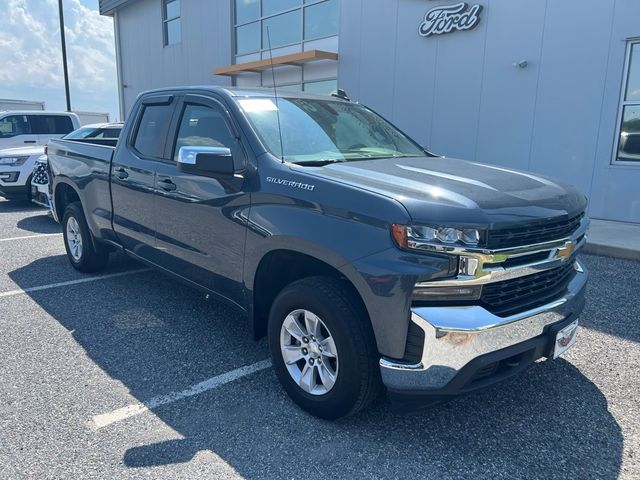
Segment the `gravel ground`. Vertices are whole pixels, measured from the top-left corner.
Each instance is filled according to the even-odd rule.
[[[110,278],[109,274],[141,269],[141,265],[116,254],[101,280],[2,297],[3,292],[84,278],[66,263],[61,235],[7,240],[59,232],[59,227],[39,209],[0,200],[0,479],[49,478],[61,479],[110,478],[192,479],[197,478],[382,478],[487,479],[576,478],[585,479],[640,478],[640,326],[640,263],[585,255],[583,259],[591,273],[587,308],[582,316],[577,345],[559,360],[537,363],[515,379],[435,408],[409,414],[395,412],[384,398],[358,416],[335,422],[320,421],[299,410],[283,392],[269,368],[225,385],[97,429],[91,418],[171,392],[185,389],[206,379],[269,358],[265,341],[253,342],[247,323],[233,311],[164,276],[150,271]]]

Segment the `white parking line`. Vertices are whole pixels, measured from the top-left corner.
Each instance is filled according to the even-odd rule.
[[[227,372],[211,378],[183,390],[155,397],[143,403],[139,403],[120,408],[111,412],[94,416],[88,424],[91,429],[96,430],[154,409],[160,406],[168,404],[217,388],[221,386],[270,367],[272,362],[268,359]]]
[[[0,239],[0,242],[4,242],[18,240],[22,240],[35,238],[48,237],[55,236],[59,236],[64,235],[61,233],[53,233],[49,234],[41,234],[24,236],[18,237],[6,238]]]
[[[108,279],[149,271],[150,269],[146,268],[144,269],[140,269],[110,274],[106,275],[89,277],[63,282],[27,288],[25,289],[20,289],[4,292],[0,292],[0,298],[26,294],[33,292],[55,288],[61,287]]]

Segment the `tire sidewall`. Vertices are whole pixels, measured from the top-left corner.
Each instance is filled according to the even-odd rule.
[[[268,339],[275,371],[281,383],[289,395],[304,409],[324,418],[337,418],[348,414],[360,395],[361,367],[357,352],[358,347],[351,337],[347,328],[340,318],[344,313],[341,308],[322,300],[319,293],[305,285],[296,283],[288,287],[277,297],[272,306],[269,318]],[[330,332],[334,340],[338,355],[338,370],[336,382],[330,391],[322,395],[313,395],[303,390],[292,378],[284,362],[280,347],[280,334],[282,325],[287,315],[297,309],[305,309],[311,311],[320,318]],[[358,315],[351,308],[350,315]]]
[[[88,228],[84,220],[84,216],[78,213],[81,213],[80,208],[77,204],[70,204],[65,210],[62,224],[65,249],[69,260],[75,268],[81,268],[85,262],[89,245],[90,239],[88,236]],[[79,260],[76,261],[70,251],[67,236],[67,224],[70,218],[74,218],[79,226],[80,233],[82,241],[82,253]]]

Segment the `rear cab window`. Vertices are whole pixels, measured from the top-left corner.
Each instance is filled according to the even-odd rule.
[[[66,115],[29,115],[28,118],[31,125],[33,135],[34,134],[47,135],[64,135],[73,131],[74,129],[72,121],[70,117]]]
[[[166,137],[166,130],[172,114],[173,106],[169,104],[151,104],[142,106],[143,110],[136,127],[135,136],[132,143],[134,150],[142,156],[150,158],[162,158],[164,151],[164,140]]]

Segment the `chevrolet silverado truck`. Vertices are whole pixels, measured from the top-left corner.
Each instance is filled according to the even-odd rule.
[[[577,318],[583,308],[587,273],[576,256],[585,242],[587,200],[580,192],[556,181],[529,173],[433,155],[373,111],[340,95],[323,96],[207,86],[149,91],[138,97],[115,148],[63,140],[51,141],[48,152],[54,215],[61,222],[68,259],[82,273],[105,268],[110,252],[120,251],[237,308],[250,320],[256,339],[266,335],[275,371],[284,389],[299,406],[317,416],[332,419],[357,413],[385,389],[394,401],[407,406],[431,404],[471,392],[521,372],[536,359],[557,357],[575,342]]]

